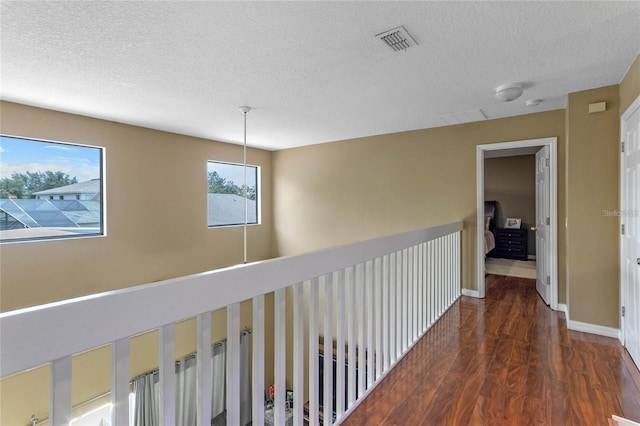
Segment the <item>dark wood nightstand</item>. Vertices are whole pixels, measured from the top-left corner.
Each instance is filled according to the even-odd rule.
[[[527,230],[523,229],[494,229],[496,243],[495,252],[495,257],[516,259],[523,260],[527,260]]]

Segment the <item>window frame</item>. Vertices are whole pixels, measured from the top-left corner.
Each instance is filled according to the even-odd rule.
[[[99,204],[100,218],[100,222],[99,231],[92,233],[80,233],[68,235],[55,235],[6,239],[0,237],[0,245],[22,243],[27,243],[51,241],[69,240],[93,238],[101,238],[107,236],[107,216],[106,175],[106,147],[82,143],[54,140],[34,137],[22,136],[4,133],[0,133],[0,137],[36,142],[42,142],[52,144],[75,147],[95,149],[99,154],[99,164],[100,196]],[[44,200],[49,201],[57,201],[49,196]]]
[[[209,164],[212,163],[226,165],[237,166],[242,168],[246,167],[244,163],[238,163],[229,161],[217,160],[207,160],[206,174],[207,190],[207,227],[211,229],[237,227],[245,226],[246,222],[214,225],[209,224],[209,208],[208,195],[210,194],[208,190],[208,182]],[[255,184],[256,186],[256,222],[247,222],[246,226],[253,226],[261,225],[262,221],[261,214],[261,166],[247,163],[246,168],[255,168],[256,178]],[[240,185],[245,184],[242,181]]]

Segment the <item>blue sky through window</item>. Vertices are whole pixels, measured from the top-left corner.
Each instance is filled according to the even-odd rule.
[[[97,148],[67,144],[55,142],[38,141],[5,136],[0,136],[0,178],[9,177],[14,173],[57,171],[61,171],[68,174],[70,178],[76,177],[79,182],[100,178],[100,158],[101,150]]]
[[[240,187],[244,184],[244,166],[241,164],[226,163],[213,161],[208,161],[208,172],[217,171],[220,177],[224,178],[228,181],[232,181],[236,185]],[[248,187],[254,187],[256,184],[257,173],[256,172],[256,166],[249,165],[247,168],[247,183]]]

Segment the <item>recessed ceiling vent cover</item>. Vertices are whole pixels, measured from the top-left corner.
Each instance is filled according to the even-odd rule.
[[[443,115],[439,118],[448,125],[453,125],[466,123],[487,120],[486,114],[480,109],[466,111]]]
[[[386,31],[377,35],[376,36],[391,48],[395,51],[403,51],[407,49],[412,46],[417,45],[417,43],[414,39],[403,26],[399,26],[399,27]]]

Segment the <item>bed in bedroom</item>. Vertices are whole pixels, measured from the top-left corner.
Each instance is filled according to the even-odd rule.
[[[495,248],[495,237],[494,232],[497,207],[497,201],[484,201],[484,229],[485,251],[485,257],[491,255]]]

